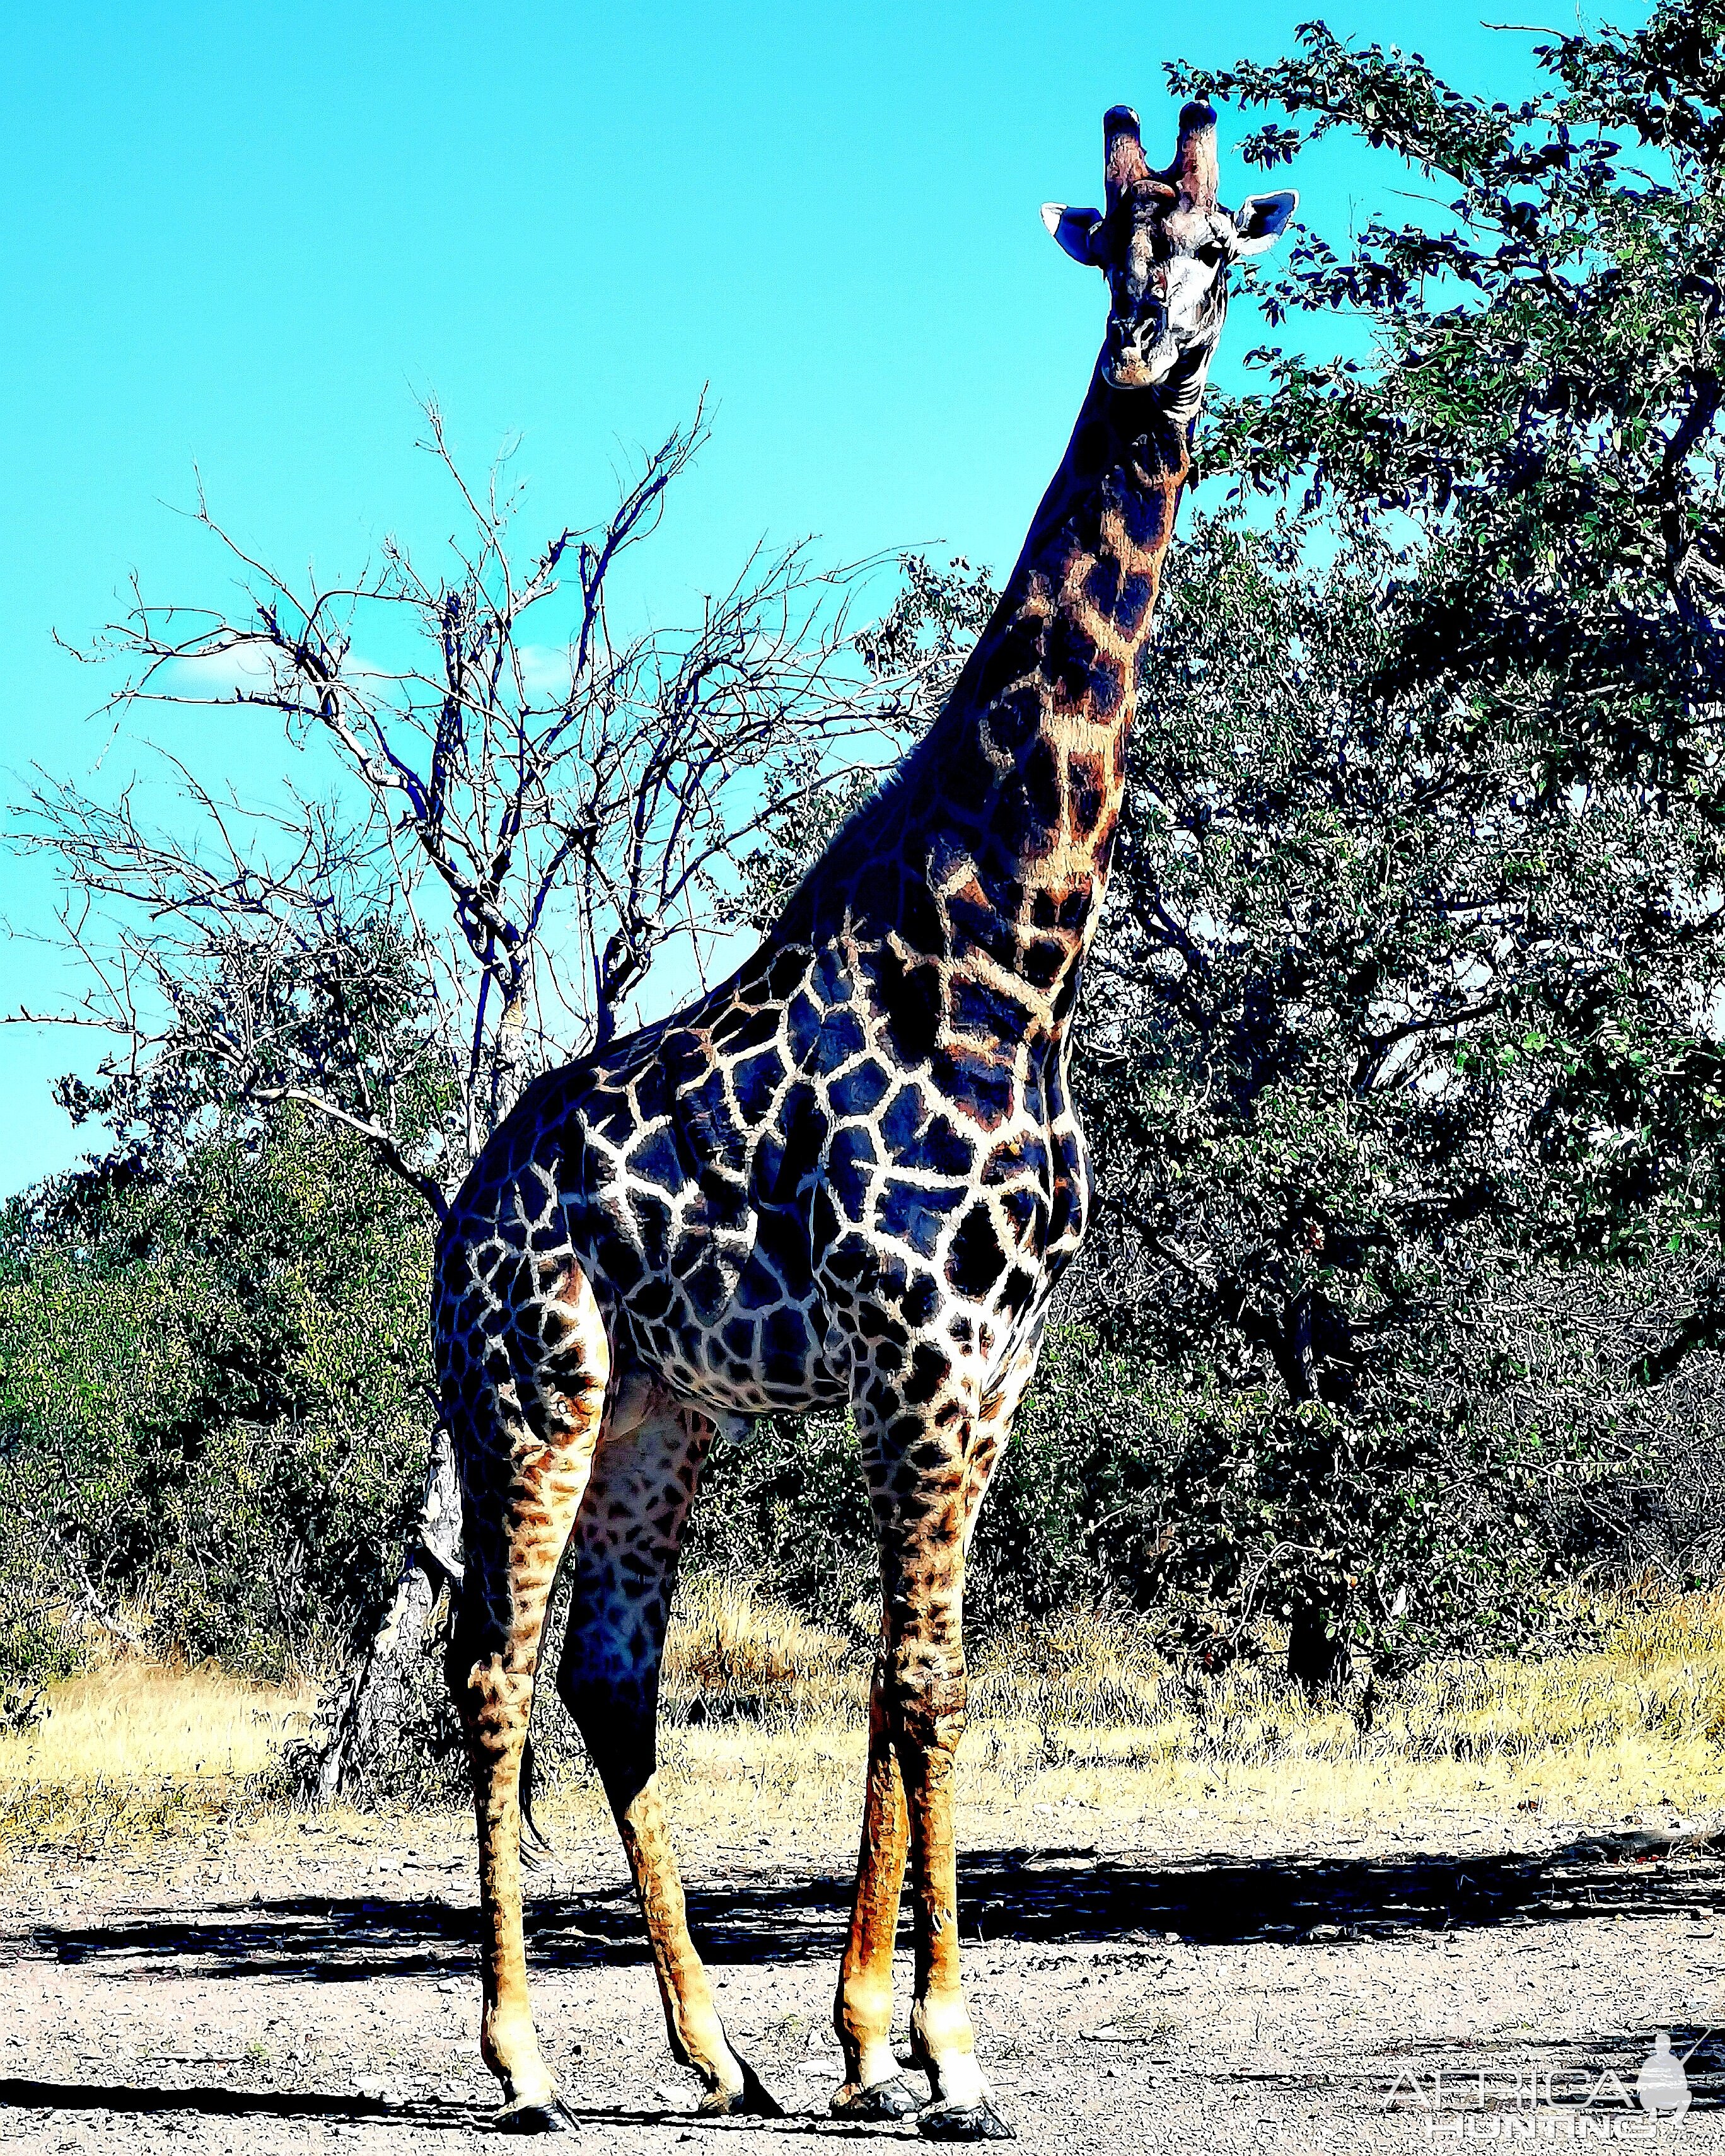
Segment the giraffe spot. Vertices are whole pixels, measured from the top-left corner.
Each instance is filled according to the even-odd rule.
[[[947,902],[952,937],[952,956],[962,960],[973,950],[981,951],[999,963],[1009,966],[1015,963],[1018,947],[1017,937],[1011,927],[1001,920],[981,897],[952,896]]]
[[[792,999],[787,1014],[787,1039],[794,1066],[800,1067],[809,1060],[821,1034],[821,1012],[811,996],[801,992]]]
[[[1036,686],[1028,685],[1015,690],[999,699],[987,711],[984,722],[990,742],[1004,754],[1014,757],[1040,729],[1043,715],[1042,695]]]
[[[947,1217],[963,1199],[962,1189],[936,1190],[922,1186],[889,1181],[876,1200],[875,1219],[878,1231],[909,1244],[922,1257],[933,1256]]]
[[[984,1296],[999,1278],[1006,1260],[988,1207],[980,1203],[972,1204],[952,1240],[947,1260],[947,1277],[957,1292],[977,1300]]]
[[[853,1289],[873,1276],[875,1270],[875,1255],[870,1244],[860,1235],[853,1235],[846,1236],[829,1251],[824,1262],[827,1273]]]
[[[757,1328],[753,1321],[739,1317],[728,1320],[721,1334],[721,1343],[729,1354],[746,1363],[752,1363],[755,1358],[757,1344]]]
[[[665,1201],[654,1192],[631,1188],[627,1201],[637,1246],[649,1271],[664,1272],[668,1264],[670,1225],[670,1209]]]
[[[896,1155],[896,1164],[901,1168],[951,1177],[968,1177],[973,1163],[973,1148],[943,1114],[932,1117],[927,1128]]]
[[[1042,661],[1045,623],[1043,617],[1022,613],[1003,629],[993,649],[985,655],[978,677],[976,692],[979,703],[993,702],[1002,691],[1037,670]]]
[[[1019,861],[1038,860],[1051,850],[1057,834],[1056,822],[1034,804],[1031,787],[1024,773],[1016,773],[1003,783],[995,828],[1001,843],[1010,855]],[[1047,749],[1047,745],[1040,742],[1031,753]]]
[[[1028,1306],[1035,1290],[1037,1274],[1028,1267],[1018,1265],[1009,1272],[1000,1290],[998,1300],[1000,1306],[1015,1316],[1020,1315]]]
[[[1010,1070],[979,1053],[957,1046],[939,1050],[931,1060],[931,1080],[936,1090],[952,1107],[985,1129],[997,1128],[1013,1107],[1015,1089]]]
[[[968,733],[955,744],[938,766],[938,806],[947,813],[962,819],[977,814],[984,807],[999,779],[999,773],[983,749],[979,738]]]
[[[1116,627],[1125,637],[1135,636],[1142,626],[1153,599],[1154,589],[1151,578],[1134,572],[1122,577],[1112,612]]]
[[[1049,988],[1057,980],[1072,953],[1072,947],[1067,940],[1044,937],[1035,939],[1027,945],[1022,962],[1022,969],[1025,978],[1036,987]]]
[[[773,1102],[787,1075],[783,1061],[775,1047],[737,1064],[733,1072],[733,1088],[739,1112],[750,1126],[761,1122],[771,1111]]]
[[[928,1342],[917,1342],[912,1351],[910,1368],[901,1383],[901,1396],[908,1405],[925,1404],[932,1399],[951,1374],[951,1363],[944,1353]]]
[[[865,1034],[855,1012],[842,1006],[825,1016],[814,1055],[807,1060],[811,1075],[825,1075],[862,1051],[866,1045]]]
[[[710,1251],[685,1281],[685,1292],[696,1317],[704,1323],[711,1322],[730,1300],[730,1284],[716,1255]]]
[[[1088,1188],[1088,1173],[1077,1131],[1067,1128],[1056,1133],[1054,1138],[1052,1233],[1063,1236],[1079,1214],[1080,1193]]]
[[[886,1072],[880,1063],[870,1059],[830,1081],[828,1090],[828,1100],[835,1116],[848,1118],[871,1114],[886,1094],[890,1082]]]
[[[783,1281],[809,1279],[812,1264],[806,1221],[798,1212],[765,1209],[758,1216],[756,1254],[765,1258]]]
[[[933,964],[908,964],[891,947],[882,951],[878,960],[878,992],[886,1022],[888,1043],[900,1065],[912,1067],[924,1061],[937,1038],[941,1013],[941,983],[938,971]]]
[[[1128,483],[1120,488],[1119,510],[1125,534],[1132,547],[1148,550],[1158,547],[1164,537],[1168,506],[1168,492],[1159,482],[1142,487]]]
[[[774,1003],[783,1005],[802,983],[808,969],[809,953],[806,949],[791,947],[781,950],[774,959],[767,977],[767,993]]]
[[[819,998],[829,1007],[844,1004],[850,999],[850,984],[845,973],[841,957],[836,951],[829,948],[822,951],[815,963],[809,982]]]
[[[783,1283],[766,1261],[758,1246],[751,1250],[745,1262],[735,1291],[735,1300],[744,1311],[763,1312],[778,1306],[784,1299]]]
[[[771,1174],[757,1172],[757,1185],[764,1203],[780,1205],[793,1204],[814,1169],[826,1140],[828,1127],[814,1089],[805,1082],[793,1086],[780,1110],[778,1132],[772,1133],[774,1163]],[[767,1145],[763,1140],[762,1158],[767,1158]]]
[[[742,1150],[742,1137],[726,1091],[722,1068],[711,1065],[701,1081],[679,1093],[676,1111],[676,1123],[693,1141],[691,1149],[696,1158],[733,1156]]]
[[[642,1279],[644,1270],[639,1255],[628,1239],[608,1229],[597,1238],[594,1251],[595,1270],[620,1294],[627,1295]]]
[[[1005,920],[1016,920],[1022,912],[1026,892],[1017,860],[1009,858],[1004,863],[997,858],[979,869],[978,880],[985,899]]]
[[[1092,716],[1099,719],[1111,719],[1117,712],[1122,701],[1124,675],[1117,661],[1105,654],[1100,654],[1091,672],[1087,694]]]
[[[900,1299],[901,1312],[906,1322],[913,1327],[920,1328],[932,1323],[942,1300],[938,1285],[932,1275],[921,1270],[912,1270]]]
[[[855,1127],[839,1131],[833,1138],[826,1158],[826,1181],[838,1202],[852,1221],[861,1221],[870,1177],[868,1172],[876,1163],[873,1137],[866,1129]]]
[[[783,1307],[770,1313],[761,1325],[764,1369],[769,1383],[795,1383],[801,1375],[809,1344],[806,1325],[801,1312],[789,1307]]]
[[[663,1278],[648,1278],[631,1299],[630,1315],[633,1319],[651,1324],[663,1318],[671,1307],[675,1296],[672,1285]]]
[[[973,977],[956,982],[953,992],[952,1022],[955,1031],[981,1037],[1003,1048],[1014,1048],[1031,1025],[1029,1009],[990,981]]]
[[[1056,615],[1050,624],[1043,671],[1058,694],[1070,706],[1084,701],[1098,656],[1097,648],[1086,629],[1069,614]]]
[[[626,1159],[630,1175],[665,1191],[675,1192],[684,1181],[684,1168],[670,1127],[663,1127],[649,1133],[631,1149]]]
[[[1038,1233],[1045,1224],[1046,1209],[1039,1193],[1021,1184],[1005,1192],[1001,1203],[1015,1241],[1020,1248],[1040,1249],[1046,1240]]]
[[[1098,613],[1111,619],[1121,588],[1122,564],[1111,553],[1102,552],[1092,563],[1086,576],[1083,588],[1086,598]]]
[[[776,1040],[779,1029],[781,1013],[776,1005],[757,1010],[745,1004],[736,1004],[714,1024],[711,1039],[730,1056],[743,1055]]]
[[[1068,760],[1070,814],[1074,831],[1079,837],[1087,836],[1098,824],[1106,798],[1106,783],[1098,758],[1074,754]]]

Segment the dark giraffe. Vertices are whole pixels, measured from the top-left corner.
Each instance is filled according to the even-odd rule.
[[[1043,212],[1065,251],[1106,272],[1111,295],[1106,343],[1069,446],[997,609],[933,728],[812,867],[778,923],[736,976],[688,1010],[534,1083],[475,1165],[439,1241],[435,1312],[443,1397],[463,1478],[468,1568],[449,1666],[473,1763],[481,1855],[484,2056],[506,2091],[506,2122],[527,2130],[567,2125],[530,2018],[522,1937],[519,1780],[547,1599],[567,1551],[573,1607],[558,1681],[613,1804],[645,1916],[675,2056],[700,2074],[709,2113],[777,2108],[727,2040],[688,1928],[655,1774],[660,1655],[680,1544],[715,1425],[726,1417],[848,1404],[860,1434],[880,1539],[884,1591],[855,1906],[834,2011],[847,2075],[832,2107],[853,2118],[896,2118],[918,2107],[890,2049],[892,1948],[907,1856],[915,1908],[914,2054],[933,2092],[919,2124],[933,2138],[1005,2135],[978,2063],[959,1980],[952,1784],[967,1694],[960,1618],[966,1547],[988,1477],[1036,1362],[1051,1295],[1086,1227],[1087,1163],[1067,1081],[1070,1019],[1103,897],[1123,788],[1127,726],[1206,371],[1224,323],[1230,261],[1271,245],[1293,212],[1292,194],[1255,196],[1233,215],[1218,207],[1214,111],[1188,105],[1172,166],[1153,172],[1126,107],[1105,117],[1106,208]]]

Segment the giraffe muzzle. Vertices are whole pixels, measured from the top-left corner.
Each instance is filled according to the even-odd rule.
[[[1111,318],[1101,362],[1102,376],[1110,387],[1125,390],[1154,388],[1168,378],[1180,357],[1180,346],[1169,331],[1166,311],[1159,309],[1131,323]]]

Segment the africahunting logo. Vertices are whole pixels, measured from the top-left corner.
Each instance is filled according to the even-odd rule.
[[[1687,2116],[1693,2100],[1686,2067],[1712,2030],[1704,2031],[1680,2054],[1667,2031],[1659,2030],[1630,2087],[1610,2066],[1599,2071],[1543,2065],[1530,2061],[1514,2067],[1510,2082],[1482,2069],[1466,2076],[1445,2069],[1403,2070],[1389,2091],[1383,2109],[1420,2117],[1425,2138],[1430,2142],[1550,2143],[1595,2142],[1644,2143],[1673,2137]]]

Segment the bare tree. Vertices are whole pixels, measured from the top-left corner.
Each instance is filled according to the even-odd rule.
[[[701,413],[649,455],[603,525],[562,528],[525,562],[511,552],[520,496],[501,459],[479,490],[465,479],[434,404],[424,442],[456,492],[462,528],[434,570],[391,537],[373,567],[351,582],[290,581],[253,556],[216,520],[200,487],[193,515],[237,570],[242,602],[230,611],[148,601],[134,579],[130,609],[80,656],[126,670],[106,710],[122,719],[153,703],[270,719],[304,758],[310,782],[260,807],[169,759],[192,828],[158,828],[139,809],[136,788],[102,799],[77,783],[43,776],[18,816],[17,841],[54,860],[63,882],[62,930],[86,968],[86,990],[70,1009],[14,1012],[5,1021],[94,1027],[114,1040],[92,1104],[111,1122],[151,1101],[194,1130],[199,1106],[300,1104],[366,1142],[441,1218],[472,1159],[537,1070],[609,1040],[679,947],[683,983],[700,979],[737,916],[738,888],[761,834],[832,789],[852,787],[923,718],[952,655],[852,616],[870,562],[820,570],[806,543],[755,553],[689,628],[624,630],[619,566],[659,527],[669,491],[705,438]],[[421,1516],[393,1604],[342,1707],[321,1777],[331,1794],[398,1703],[402,1668],[423,1642],[440,1589],[461,1575],[454,1464],[445,1439],[434,1446]]]

